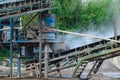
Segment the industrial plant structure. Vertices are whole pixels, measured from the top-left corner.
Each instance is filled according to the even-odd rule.
[[[70,73],[72,73],[72,74],[71,78],[78,77],[80,78],[81,75],[84,71],[86,67],[89,62],[94,62],[93,66],[92,67],[88,73],[86,78],[89,78],[91,74],[95,74],[98,71],[104,60],[120,55],[120,44],[118,43],[112,42],[108,40],[103,40],[76,48],[75,49],[71,49],[69,50],[67,46],[59,36],[60,36],[59,32],[51,30],[49,29],[54,29],[55,27],[55,15],[53,14],[49,14],[49,10],[53,9],[52,4],[52,0],[15,0],[11,1],[7,0],[5,1],[1,1],[0,4],[0,44],[1,48],[4,48],[9,49],[10,55],[10,77],[12,77],[12,72],[13,74],[12,67],[12,55],[13,51],[17,50],[18,52],[18,67],[17,76],[20,77],[21,71],[20,62],[21,64],[20,59],[25,58],[29,59],[26,63],[27,68],[25,69],[30,70],[34,70],[36,74],[36,77],[43,77],[48,78],[48,74],[56,71],[56,72],[60,73],[61,70],[70,68],[71,67],[75,67],[74,71]],[[27,24],[23,26],[21,24],[21,17],[24,15],[32,14],[33,12],[35,15],[30,21],[29,19]],[[29,26],[29,25],[35,17],[38,17],[38,26]],[[120,37],[120,36],[116,37],[119,41]],[[15,24],[19,24],[19,26],[17,25]],[[113,38],[110,39],[114,39],[114,36]],[[63,62],[62,64],[60,63]]]

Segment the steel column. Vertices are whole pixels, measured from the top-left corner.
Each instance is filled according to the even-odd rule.
[[[41,13],[38,13],[38,22],[39,34],[39,66],[40,78],[42,77],[42,63],[41,59],[42,53],[42,40],[41,42],[42,38],[41,40],[41,34],[42,28],[41,30],[42,27],[40,26],[42,26]]]
[[[2,29],[2,24],[0,19],[0,29]]]
[[[2,31],[0,31],[0,42],[2,42]],[[2,24],[0,19],[0,29],[2,29]],[[2,44],[0,44],[1,48],[2,46]]]
[[[13,21],[11,17],[10,19],[10,77],[12,77],[12,57],[13,49],[12,42],[13,32],[13,28],[12,30],[13,26],[12,23],[13,25]]]
[[[2,24],[0,19],[0,29],[2,29]],[[0,37],[2,35],[2,31],[0,31]]]
[[[114,18],[114,35],[116,41],[117,39],[117,29],[116,24],[116,20]]]
[[[18,59],[17,72],[17,77],[20,77],[21,75],[21,68],[20,55],[20,44],[18,42]],[[20,31],[18,30],[17,29],[18,37],[17,41],[20,40]],[[20,19],[20,27],[22,27],[22,20],[20,16],[19,21]]]
[[[18,59],[17,72],[17,77],[20,77],[21,75],[21,69],[20,56],[20,45],[18,43]]]
[[[44,59],[45,63],[45,71],[44,75],[47,80],[48,76],[48,53],[49,55],[48,50],[48,44],[46,44],[45,47],[45,55]]]

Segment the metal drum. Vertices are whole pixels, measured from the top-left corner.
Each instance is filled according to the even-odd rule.
[[[49,27],[54,28],[55,24],[55,19],[54,14],[47,14],[44,19],[45,25],[45,27]],[[56,39],[55,32],[50,30],[45,30],[44,32],[43,30],[42,39],[44,39],[51,40]]]
[[[53,14],[47,14],[45,17],[45,21],[44,19],[46,27],[54,27],[55,25],[55,15]]]

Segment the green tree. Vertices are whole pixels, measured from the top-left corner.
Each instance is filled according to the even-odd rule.
[[[72,29],[75,25],[79,17],[80,7],[81,9],[80,4],[81,3],[80,0],[59,0],[60,8],[52,11],[52,12],[56,14],[56,23],[58,27],[59,25],[59,28],[64,29]]]
[[[102,23],[109,22],[111,18],[112,14],[111,16],[111,13],[108,13],[110,9],[109,10],[110,1],[108,0],[91,0],[85,3],[80,0],[59,0],[60,8],[55,10],[53,10],[53,14],[54,12],[57,16],[56,15],[57,19],[56,18],[57,22],[56,22],[58,27],[62,29],[73,29],[80,28],[82,29],[87,28],[88,25],[92,23],[99,26]]]
[[[88,28],[91,23],[97,26],[101,25],[99,24],[104,24],[108,23],[107,24],[112,22],[114,14],[113,11],[114,9],[118,14],[117,10],[118,12],[120,8],[119,9],[114,6],[110,6],[113,4],[113,1],[115,6],[115,3],[119,4],[120,2],[119,0],[113,0],[115,1],[111,0],[112,1],[108,0],[89,0],[86,2],[82,2],[82,0],[52,0],[53,5],[51,6],[58,7],[57,9],[54,9],[50,12],[56,15],[56,27],[59,27],[61,29],[68,30],[81,29],[81,30],[84,29]],[[27,15],[22,17],[24,24],[26,23],[32,18],[33,14],[29,15]],[[30,26],[34,26],[37,25],[37,18],[35,18],[31,24],[30,22]]]
[[[22,18],[23,26],[27,24],[34,16],[36,14],[28,14],[30,15],[26,15],[22,16]],[[33,21],[29,23],[29,26],[36,26],[37,24],[37,17],[36,17],[32,20]]]

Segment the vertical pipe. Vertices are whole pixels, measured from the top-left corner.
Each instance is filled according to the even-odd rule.
[[[20,77],[21,75],[21,70],[20,57],[20,45],[18,43],[18,59],[17,72],[17,77]]]
[[[45,71],[44,75],[47,80],[48,76],[48,44],[46,44],[45,47],[45,59],[44,57],[45,65]]]
[[[38,22],[39,34],[39,66],[40,78],[42,77],[42,65],[41,67],[42,63],[41,61],[42,51],[42,41],[41,36],[42,26],[41,13],[38,13]]]
[[[114,35],[116,41],[117,39],[117,31],[116,20],[114,18]],[[119,62],[118,58],[114,58],[113,57],[112,62],[116,67],[119,67]],[[117,46],[117,44],[114,45]]]
[[[12,43],[13,31],[12,27],[14,27],[12,25],[13,21],[12,23],[12,18],[10,18],[10,77],[12,77],[12,57],[13,49],[12,51],[13,46],[12,48]]]
[[[117,39],[117,31],[116,24],[116,20],[114,18],[114,35],[116,41]]]

